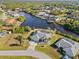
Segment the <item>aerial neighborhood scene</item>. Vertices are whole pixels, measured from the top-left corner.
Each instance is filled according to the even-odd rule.
[[[0,59],[79,59],[79,1],[77,0],[0,0]]]

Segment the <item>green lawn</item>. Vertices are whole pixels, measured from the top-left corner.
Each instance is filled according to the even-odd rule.
[[[58,34],[54,34],[48,43],[51,45],[52,44],[58,40],[60,38],[61,38],[65,37]]]
[[[0,46],[0,50],[25,50],[28,49],[20,46],[13,47],[5,46]]]
[[[57,52],[55,48],[54,50],[54,48],[50,46],[42,47],[37,46],[36,49],[38,51],[40,51],[46,54],[52,58],[53,59],[60,59],[60,58],[62,55]]]
[[[29,56],[0,56],[0,59],[37,59],[37,58]]]

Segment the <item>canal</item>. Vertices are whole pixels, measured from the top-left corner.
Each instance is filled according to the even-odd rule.
[[[44,20],[35,16],[32,15],[27,13],[22,12],[21,15],[22,15],[26,17],[26,20],[20,25],[23,26],[30,26],[32,28],[40,28],[44,29],[53,28],[53,24],[49,24]]]
[[[20,25],[23,26],[30,26],[32,28],[40,29],[38,28],[42,29],[46,29],[51,28],[49,29],[54,29],[54,28],[61,32],[65,34],[68,34],[70,35],[73,34],[71,35],[77,38],[79,38],[79,36],[73,33],[68,31],[67,33],[67,31],[63,29],[64,28],[58,25],[54,25],[53,23],[51,24],[48,23],[44,20],[35,16],[31,15],[27,13],[22,12],[21,15],[25,16],[26,18],[26,20]],[[66,31],[66,32],[65,33],[65,31]]]

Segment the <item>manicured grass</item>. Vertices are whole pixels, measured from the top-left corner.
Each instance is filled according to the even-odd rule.
[[[25,50],[28,49],[20,46],[13,47],[5,46],[0,46],[0,50]]]
[[[60,37],[61,38],[65,37],[58,34],[54,34],[48,43],[50,45],[57,41]]]
[[[0,56],[0,59],[37,59],[37,58],[29,56]]]
[[[40,51],[46,54],[52,58],[53,59],[60,59],[60,58],[62,55],[57,52],[55,48],[54,50],[54,48],[50,46],[42,47],[37,46],[36,49],[38,51]]]

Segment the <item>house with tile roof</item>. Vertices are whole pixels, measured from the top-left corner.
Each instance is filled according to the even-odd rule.
[[[72,40],[64,38],[65,39],[61,39],[57,42],[56,43],[55,45],[60,49],[61,49],[63,53],[64,50],[64,54],[70,57],[72,57],[76,56],[79,51],[79,43],[76,42]]]
[[[11,19],[7,19],[6,18],[5,23],[12,24],[16,23],[17,21],[17,20],[13,18]]]

